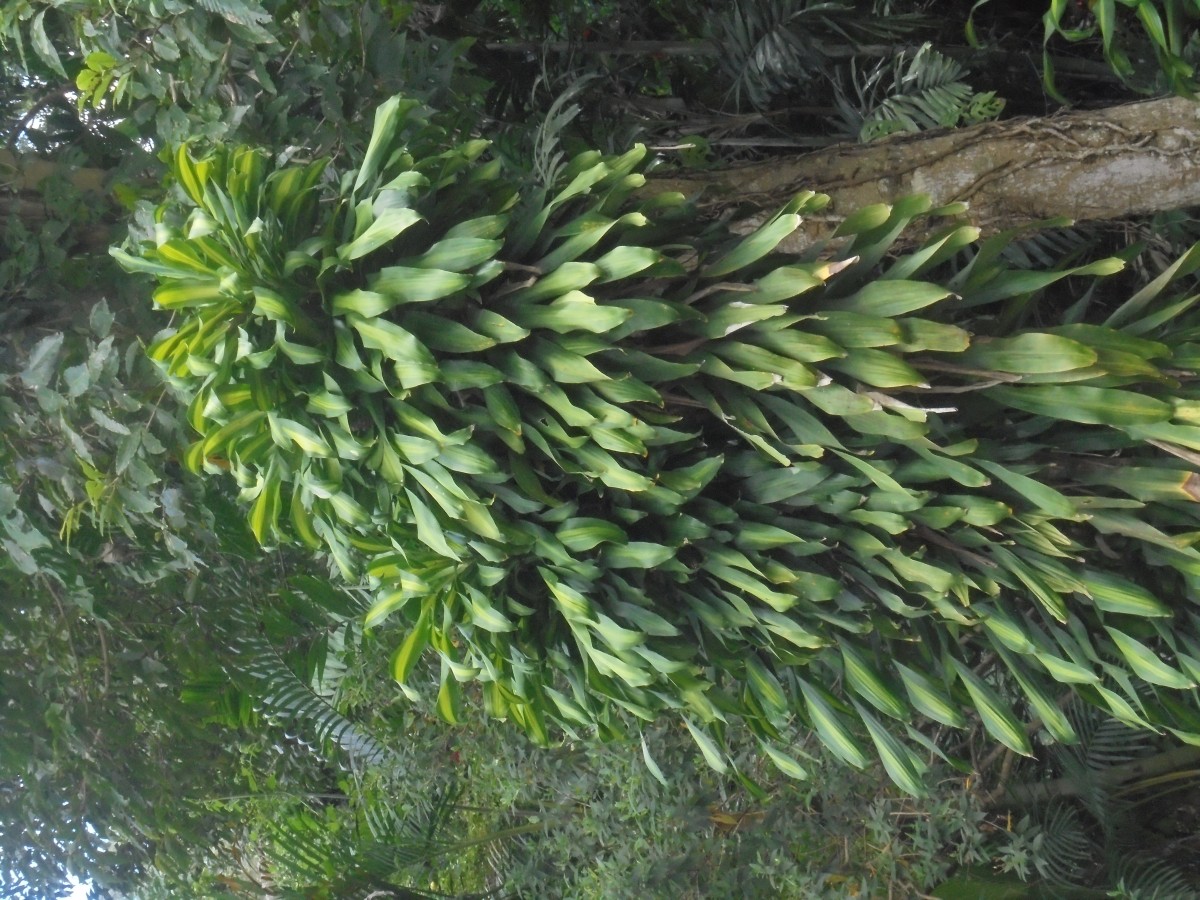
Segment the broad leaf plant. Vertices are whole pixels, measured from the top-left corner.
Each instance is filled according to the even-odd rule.
[[[804,192],[748,236],[705,218],[684,197],[645,189],[645,147],[615,157],[583,152],[541,185],[490,153],[488,142],[450,133],[414,101],[396,97],[380,107],[361,166],[336,178],[325,162],[276,166],[255,149],[222,147],[197,160],[185,146],[174,157],[179,191],[160,208],[155,236],[116,256],[129,269],[156,277],[155,303],[173,318],[149,349],[183,396],[197,438],[185,455],[191,469],[235,477],[261,543],[298,542],[331,557],[346,579],[375,589],[368,627],[394,616],[406,626],[391,666],[403,686],[427,651],[442,661],[436,708],[454,723],[469,693],[543,743],[562,732],[616,735],[633,720],[677,715],[716,770],[730,769],[722,728],[741,719],[782,771],[802,778],[804,765],[782,737],[799,723],[854,767],[878,757],[901,789],[922,793],[928,722],[960,729],[977,720],[1002,745],[1028,755],[1035,719],[1058,742],[1077,739],[1061,703],[1072,694],[1128,723],[1200,742],[1197,499],[1200,495],[1200,329],[1178,287],[1200,264],[1200,247],[1120,302],[1119,259],[1048,272],[1012,268],[1002,254],[1014,235],[980,239],[954,208],[914,197],[851,214],[829,259],[794,257],[776,247],[828,198]],[[1059,290],[1066,279],[1114,286],[1069,305]],[[928,238],[896,242],[918,218]]]

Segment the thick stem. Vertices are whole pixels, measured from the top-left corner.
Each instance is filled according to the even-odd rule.
[[[1183,98],[1169,98],[1039,118],[1009,120],[960,129],[894,137],[865,145],[840,145],[798,156],[712,173],[650,180],[649,189],[656,192],[677,191],[692,195],[702,192],[704,201],[718,208],[762,210],[739,223],[739,230],[750,232],[797,192],[807,189],[831,195],[832,202],[820,215],[810,217],[779,248],[799,253],[827,242],[846,215],[869,204],[890,203],[907,194],[929,194],[936,206],[958,201],[970,202],[967,219],[987,233],[1061,216],[1076,220],[1116,219],[1200,204],[1200,104]]]

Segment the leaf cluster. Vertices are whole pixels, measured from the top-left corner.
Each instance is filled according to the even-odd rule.
[[[175,167],[186,201],[164,207],[155,239],[117,257],[129,268],[158,276],[157,305],[185,314],[149,351],[189,401],[187,419],[200,436],[185,455],[192,470],[233,473],[259,541],[294,540],[329,554],[348,581],[365,577],[377,595],[367,625],[400,615],[409,629],[392,662],[401,684],[427,649],[442,660],[436,706],[450,723],[460,719],[465,685],[479,683],[485,707],[547,743],[555,726],[570,734],[619,734],[618,709],[647,720],[677,714],[715,770],[730,768],[721,740],[726,722],[744,720],[780,769],[804,777],[779,735],[798,718],[847,764],[866,766],[871,745],[896,783],[923,793],[923,722],[963,728],[971,710],[995,739],[1019,753],[1032,753],[1023,718],[1038,718],[1057,741],[1076,739],[1056,702],[1068,690],[1137,726],[1200,734],[1187,693],[1199,667],[1189,611],[1195,438],[1189,380],[1192,297],[1175,298],[1169,286],[1200,266],[1197,248],[1115,308],[1053,308],[1052,286],[1120,271],[1119,259],[1048,271],[1011,269],[1000,255],[1015,235],[999,235],[972,249],[975,230],[950,222],[914,251],[884,262],[891,243],[916,216],[953,216],[918,197],[858,212],[841,227],[850,246],[834,261],[796,260],[771,253],[825,198],[804,193],[750,235],[735,235],[700,220],[679,197],[639,195],[641,147],[615,158],[588,152],[567,163],[552,186],[523,188],[477,139],[459,143],[413,101],[397,98],[381,107],[360,168],[323,183],[323,163],[274,169],[255,151],[231,148],[196,161],[181,148]],[[1016,708],[997,689],[1008,680],[1020,687]],[[1035,308],[1053,324],[1025,324]]]

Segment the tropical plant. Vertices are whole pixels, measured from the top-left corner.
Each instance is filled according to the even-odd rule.
[[[180,318],[150,349],[188,404],[187,419],[200,435],[185,455],[190,468],[235,476],[259,541],[295,540],[328,553],[347,579],[367,578],[378,594],[366,624],[402,615],[409,629],[392,662],[402,685],[427,647],[443,661],[436,706],[449,722],[459,719],[465,683],[479,682],[486,709],[548,742],[552,729],[618,732],[617,708],[643,718],[679,714],[713,767],[724,771],[723,723],[743,719],[778,766],[798,776],[804,769],[777,738],[799,715],[845,763],[866,765],[865,734],[899,786],[923,792],[920,717],[960,728],[971,709],[999,743],[1030,754],[1028,731],[995,687],[1008,678],[1055,739],[1076,740],[1056,701],[1070,692],[1137,726],[1200,734],[1186,691],[1200,670],[1188,579],[1200,556],[1191,546],[1193,429],[1189,295],[1177,300],[1167,289],[1200,266],[1199,247],[1123,302],[1064,298],[1060,285],[1119,272],[1115,258],[1057,271],[1011,270],[999,259],[1012,234],[974,244],[976,230],[950,221],[917,249],[886,261],[894,241],[913,218],[956,215],[918,198],[853,214],[841,230],[849,246],[828,261],[773,256],[771,250],[824,200],[806,193],[745,237],[699,219],[682,197],[641,192],[642,147],[616,158],[584,153],[541,184],[518,181],[478,140],[458,141],[413,101],[396,98],[381,107],[362,166],[326,182],[323,162],[275,169],[253,149],[220,149],[197,161],[181,147],[175,165],[183,195],[160,209],[156,233],[118,260],[160,279],[154,301]]]
[[[995,806],[1016,810],[1010,840],[998,856],[1001,867],[1063,888],[1121,888],[1131,896],[1192,897],[1200,894],[1185,867],[1170,825],[1162,821],[1160,800],[1193,781],[1195,748],[1162,749],[1154,735],[1131,727],[1091,707],[1072,702],[1063,709],[1080,739],[1076,745],[1050,747],[1037,761],[1024,761],[1012,768],[1013,784],[996,792]]]
[[[895,39],[912,29],[916,22],[911,16],[865,16],[849,2],[809,2],[805,0],[738,0],[713,19],[713,39],[724,51],[720,58],[720,65],[732,85],[731,90],[736,102],[743,97],[755,108],[766,108],[775,96],[810,82],[828,78],[831,68],[827,47],[831,45],[853,45],[873,40]]]
[[[496,34],[485,5],[207,0],[201,4],[30,0],[0,10],[4,166],[0,406],[7,417],[0,454],[3,698],[0,759],[0,892],[51,897],[74,875],[143,896],[353,893],[428,884],[443,892],[509,887],[537,894],[565,868],[572,889],[652,892],[677,875],[730,893],[919,892],[977,854],[981,815],[934,758],[979,753],[989,731],[1041,752],[1033,721],[1068,693],[1194,735],[1189,695],[1161,682],[1166,664],[1193,678],[1191,459],[1190,403],[1190,224],[1176,212],[1161,234],[1139,224],[1098,244],[1088,228],[970,246],[971,233],[949,218],[927,243],[896,233],[922,204],[868,211],[845,228],[845,247],[826,262],[768,253],[775,239],[820,202],[805,198],[748,242],[684,204],[633,188],[646,161],[575,152],[699,129],[719,154],[733,129],[789,129],[781,141],[824,141],[835,128],[833,58],[900,77],[862,100],[861,117],[890,95],[928,99],[891,61],[929,40],[938,78],[968,58],[981,86],[1002,88],[1018,112],[1041,111],[1043,95],[996,82],[1039,46],[996,4],[992,54],[955,47],[970,3],[941,4],[901,48],[877,17],[932,8],[928,1],[845,4],[739,3],[746,40],[698,41],[711,11],[695,4],[565,3],[548,20],[569,47],[540,50],[531,6],[508,5],[515,31]],[[177,160],[214,212],[199,213],[178,187],[157,222],[142,208],[136,227],[171,287],[196,289],[157,349],[204,435],[189,460],[217,477],[203,484],[179,471],[182,415],[141,354],[145,281],[119,280],[91,252],[138,197],[156,191],[164,145],[251,142],[267,151]],[[381,682],[397,670],[449,717],[486,703],[558,745],[541,754],[473,721],[446,730]],[[377,175],[357,184],[374,106],[398,89],[454,113],[430,118],[418,109],[376,144]],[[22,186],[28,151],[54,157],[32,165],[82,173],[110,198]],[[878,767],[831,774],[823,756],[866,760],[871,742],[910,792],[930,784],[934,799],[917,803],[878,783]],[[485,85],[464,61],[464,35],[479,37],[469,56],[491,79],[520,59],[519,103],[481,106]],[[1142,414],[1171,405],[1170,433],[1062,417],[1108,418],[1131,395]],[[266,543],[317,536],[296,552],[258,553],[225,493],[240,488]],[[906,314],[855,317],[847,308],[886,302],[877,275],[910,298],[954,291]],[[328,551],[371,590],[339,591],[311,569],[311,548]],[[1069,76],[1120,91],[1101,65],[1054,59],[1065,95]],[[772,107],[741,116],[711,114],[732,84]],[[815,45],[824,63],[789,81],[787,42]],[[578,111],[567,149],[527,132],[549,105],[551,133]],[[572,106],[551,101],[577,71],[603,73]],[[242,415],[268,433],[259,457],[233,424]],[[1093,279],[1104,251],[1134,262],[1121,276]],[[277,295],[304,312],[276,340]],[[1085,368],[1031,372],[1051,350]],[[1132,11],[1119,7],[1113,47],[1138,29]],[[1097,329],[1137,291],[1143,310]],[[697,770],[692,734],[723,773]],[[789,785],[770,769],[771,754],[789,772],[818,778]],[[1048,833],[1033,817],[1009,848]],[[922,384],[870,384],[898,371]],[[655,38],[632,57],[621,41]],[[1042,408],[1017,411],[1042,387]],[[1152,244],[1132,260],[1131,236]],[[592,733],[628,738],[595,747]]]
[[[900,52],[889,65],[880,62],[862,76],[852,78],[856,95],[853,102],[844,96],[839,97],[838,105],[843,117],[860,140],[867,141],[898,132],[914,132],[934,128],[946,128],[972,124],[995,118],[1003,109],[1004,101],[996,97],[994,91],[976,92],[961,78],[967,73],[963,66],[939,53],[927,42],[914,53]]]
[[[1200,5],[1194,0],[1089,0],[1086,5],[1086,15],[1079,18],[1080,2],[1074,10],[1068,0],[1051,0],[1044,16],[1044,83],[1048,93],[1058,99],[1063,99],[1055,84],[1055,71],[1049,48],[1052,39],[1061,38],[1071,42],[1087,41],[1099,37],[1105,59],[1122,81],[1144,93],[1154,92],[1156,79],[1177,93],[1190,94],[1195,90],[1194,64],[1196,57],[1195,24],[1200,15]],[[1138,54],[1134,47],[1147,49],[1157,64],[1153,67],[1134,65]]]

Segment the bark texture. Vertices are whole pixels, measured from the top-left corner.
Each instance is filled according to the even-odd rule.
[[[858,208],[916,193],[929,194],[937,206],[961,200],[970,204],[966,219],[988,233],[1061,215],[1078,221],[1112,219],[1200,204],[1200,104],[1184,98],[1168,98],[1091,111],[1069,112],[1049,117],[1001,121],[962,129],[896,137],[866,145],[840,145],[796,157],[690,177],[651,180],[654,191],[703,192],[703,201],[717,207],[748,206],[761,210],[740,224],[749,231],[798,191],[811,190],[831,195],[832,201],[821,216],[811,218],[780,248],[797,253],[828,240],[844,217]]]

